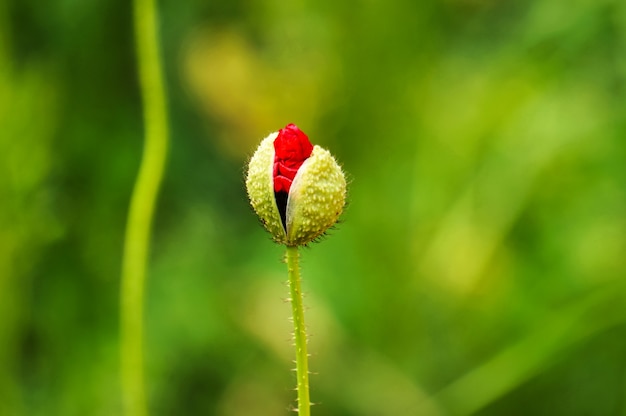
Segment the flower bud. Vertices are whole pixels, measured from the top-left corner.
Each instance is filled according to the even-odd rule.
[[[266,228],[277,242],[291,246],[305,245],[322,235],[328,228],[335,224],[345,205],[346,183],[342,170],[330,153],[317,145],[313,146],[303,132],[292,123],[279,131],[271,134],[263,140],[249,162],[246,183],[248,195],[252,206]]]

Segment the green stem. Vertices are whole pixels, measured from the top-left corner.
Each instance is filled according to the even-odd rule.
[[[299,266],[299,255],[297,246],[287,246],[286,256],[288,269],[289,283],[293,317],[296,354],[297,389],[298,397],[298,412],[299,416],[310,416],[309,382],[307,339],[306,328],[304,318],[303,298],[301,288],[301,282]]]
[[[123,411],[126,416],[147,416],[147,410],[143,368],[143,347],[144,341],[143,319],[145,278],[148,258],[151,225],[157,196],[163,175],[168,145],[167,99],[163,79],[159,49],[157,21],[157,11],[153,0],[134,0],[134,20],[139,77],[143,107],[143,113],[145,133],[143,156],[130,203],[124,246],[122,265],[121,300],[121,367]]]

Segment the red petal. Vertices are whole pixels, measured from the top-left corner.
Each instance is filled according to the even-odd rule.
[[[313,147],[305,133],[293,124],[288,124],[286,127],[280,130],[278,135],[274,142],[275,155],[273,172],[274,180],[274,191],[278,192],[282,190],[289,192],[290,186],[298,170],[303,163],[312,153]]]
[[[274,178],[274,191],[277,192],[283,191],[287,193],[289,192],[290,187],[293,181],[283,176],[278,176]]]

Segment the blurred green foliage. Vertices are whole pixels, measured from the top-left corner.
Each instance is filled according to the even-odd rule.
[[[289,317],[283,249],[272,244],[247,204],[242,177],[246,159],[266,134],[294,121],[317,143],[331,150],[350,174],[350,203],[341,223],[328,239],[304,251],[302,264],[311,339],[312,397],[315,415],[617,415],[626,412],[626,44],[626,3],[620,0],[531,1],[456,0],[341,2],[161,1],[162,41],[171,99],[172,149],[156,220],[147,296],[147,374],[153,415],[284,415],[295,397]],[[128,202],[141,155],[142,129],[129,4],[121,1],[48,2],[8,0],[0,3],[0,415],[119,415],[118,299],[121,252]]]

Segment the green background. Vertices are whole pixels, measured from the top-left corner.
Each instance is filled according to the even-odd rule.
[[[457,415],[626,415],[626,4],[622,0],[526,1],[465,0],[331,1],[168,1],[160,1],[162,45],[170,99],[171,149],[154,225],[146,300],[146,370],[152,415],[286,415],[295,398],[295,381],[283,249],[273,244],[248,205],[243,182],[246,161],[264,136],[292,121],[340,161],[349,178],[349,202],[340,224],[321,242],[301,251],[311,356],[313,414],[338,416]],[[0,2],[0,415],[119,415],[120,411],[118,309],[121,254],[128,204],[141,156],[143,133],[130,4],[121,0],[63,1],[7,0]]]

